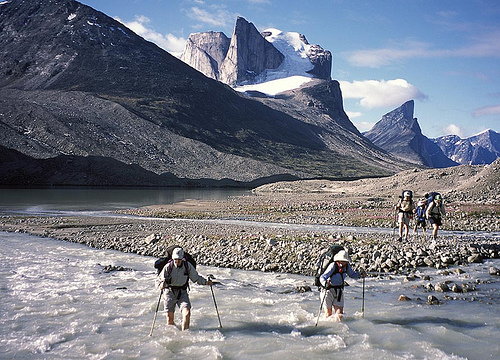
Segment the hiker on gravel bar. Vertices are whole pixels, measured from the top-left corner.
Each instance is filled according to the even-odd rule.
[[[334,257],[333,261],[327,268],[320,278],[320,280],[322,287],[320,293],[320,301],[326,305],[326,318],[332,316],[332,306],[334,311],[335,320],[339,321],[342,319],[344,312],[344,281],[347,275],[348,276],[354,279],[358,279],[367,275],[363,270],[359,272],[353,270],[350,264],[350,259],[348,253],[344,250],[340,250]]]
[[[179,247],[173,250],[172,254],[172,258],[164,267],[157,277],[157,287],[161,289],[167,289],[164,291],[165,297],[165,309],[167,312],[167,325],[174,325],[174,317],[175,307],[178,306],[182,313],[182,322],[181,329],[185,330],[189,329],[190,323],[190,314],[191,305],[188,293],[188,287],[189,279],[201,285],[213,285],[212,281],[209,278],[208,280],[199,275],[194,266],[189,262],[185,258],[183,249]]]
[[[398,241],[402,241],[404,236],[404,238],[407,241],[411,217],[412,218],[415,207],[412,197],[412,192],[408,190],[402,192],[403,193],[395,207],[398,214],[399,232],[399,237]],[[404,234],[402,233],[404,229]]]
[[[433,232],[432,234],[434,241],[437,237],[438,229],[442,224],[442,217],[446,215],[446,214],[442,197],[440,194],[436,194],[433,199],[428,205],[426,212],[426,217],[429,221],[433,228]]]
[[[421,227],[423,232],[424,238],[426,234],[426,216],[427,198],[426,200],[425,198],[418,201],[416,207],[414,211],[415,212],[415,216],[414,221],[415,219],[414,234],[418,236],[418,228]]]

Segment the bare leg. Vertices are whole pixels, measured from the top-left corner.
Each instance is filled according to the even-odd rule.
[[[438,226],[437,224],[433,224],[433,231],[432,235],[435,240],[437,238]]]
[[[167,325],[175,325],[174,322],[174,312],[168,312],[167,315]]]
[[[181,325],[182,330],[185,330],[189,329],[190,323],[190,309],[186,308],[183,308],[182,311],[182,327]]]
[[[325,317],[327,318],[331,316],[332,316],[332,308],[325,308]]]

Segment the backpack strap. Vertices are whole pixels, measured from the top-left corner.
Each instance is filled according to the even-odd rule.
[[[332,286],[330,287],[333,288],[337,291],[340,289],[341,290],[344,288],[345,272],[341,270],[336,262],[334,262],[334,269],[331,275],[330,276],[330,280],[333,275],[340,273],[342,280],[342,285]],[[340,292],[339,293],[340,295]]]

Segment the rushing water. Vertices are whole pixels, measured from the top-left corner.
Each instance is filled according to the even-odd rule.
[[[434,269],[423,269],[421,275],[429,275],[433,284],[439,281],[477,283],[475,292],[458,295],[447,293],[460,299],[446,301],[442,293],[431,293],[443,301],[441,305],[426,305],[427,294],[423,287],[428,281],[419,280],[407,282],[400,276],[368,278],[365,284],[365,311],[362,317],[363,291],[362,281],[348,280],[345,321],[337,323],[321,317],[316,327],[319,304],[318,290],[302,293],[295,292],[293,286],[312,283],[312,278],[295,275],[254,272],[198,266],[201,275],[213,274],[220,283],[213,288],[223,327],[219,326],[210,287],[192,285],[190,294],[193,305],[191,329],[185,332],[166,324],[164,311],[159,312],[153,336],[148,336],[155,312],[159,293],[154,287],[153,259],[133,254],[91,249],[81,245],[21,234],[0,232],[0,359],[244,359],[328,359],[342,356],[349,359],[500,359],[499,330],[500,322],[498,277],[488,275],[489,266],[500,267],[499,260],[463,267],[464,275],[445,275]],[[230,191],[202,191],[98,189],[46,189],[42,190],[0,190],[0,212],[40,213],[98,211],[134,206],[174,202],[186,199],[222,198],[239,193]],[[103,272],[106,265],[122,266],[132,271]],[[403,302],[397,301],[400,294],[408,295],[412,301]],[[175,321],[181,321],[178,312]]]
[[[361,317],[362,297],[362,281],[349,281],[346,299],[346,320],[340,324],[321,317],[317,328],[315,324],[319,305],[318,292],[297,293],[293,290],[295,285],[313,282],[310,277],[292,275],[243,271],[199,266],[200,274],[213,274],[220,283],[213,288],[223,327],[219,327],[210,287],[192,284],[190,294],[193,304],[191,329],[185,332],[166,324],[164,312],[160,311],[153,335],[149,336],[159,294],[154,288],[153,259],[132,254],[91,249],[81,245],[21,234],[0,233],[0,279],[1,283],[0,302],[0,358],[75,359],[298,359],[323,359],[341,356],[351,359],[498,359],[500,355],[498,337],[500,322],[498,282],[487,273],[489,265],[500,265],[498,261],[470,266],[462,276],[464,281],[488,280],[492,282],[478,285],[475,293],[464,294],[467,300],[449,300],[438,306],[425,305],[427,294],[421,289],[411,288],[424,282],[404,282],[402,277],[367,279],[365,285],[365,316]],[[133,270],[106,273],[102,269],[107,265],[122,266]],[[397,300],[400,293],[409,296],[413,301],[401,302]],[[426,270],[431,277],[446,279],[434,270]],[[176,321],[181,321],[177,312]]]

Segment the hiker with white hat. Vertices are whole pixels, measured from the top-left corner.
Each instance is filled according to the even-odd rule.
[[[188,289],[189,279],[194,282],[200,285],[212,285],[213,283],[210,278],[208,280],[198,274],[195,268],[190,262],[186,260],[184,250],[178,246],[172,251],[171,259],[164,267],[158,276],[158,282],[157,286],[164,291],[165,297],[165,310],[167,310],[167,321],[168,325],[174,325],[174,315],[175,307],[178,306],[182,313],[182,319],[181,330],[188,330],[190,325],[191,305],[188,293]]]
[[[320,294],[320,301],[326,304],[326,318],[332,316],[332,306],[336,320],[341,320],[344,312],[344,281],[346,276],[356,279],[367,276],[366,275],[365,271],[357,272],[353,270],[350,264],[350,259],[348,254],[345,250],[341,250],[335,255],[332,263],[327,268],[320,278],[320,280],[322,287]]]

